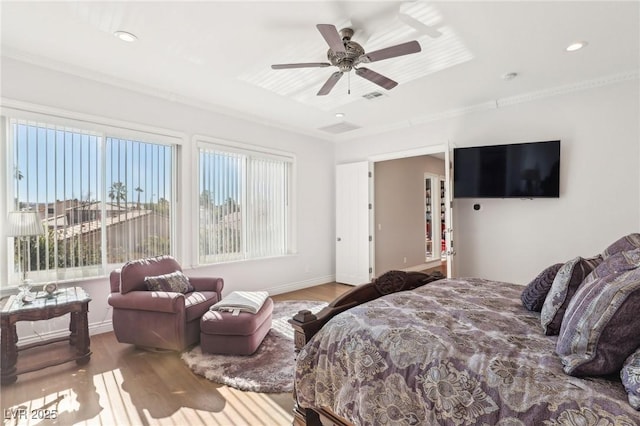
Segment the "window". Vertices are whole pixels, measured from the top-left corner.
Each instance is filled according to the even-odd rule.
[[[108,223],[106,236],[107,254],[107,263],[112,264],[124,263],[129,260],[171,253],[170,237],[171,232],[172,179],[173,147],[157,144],[106,137],[106,199],[106,209],[115,213],[105,215],[113,221]]]
[[[292,249],[290,228],[291,206],[291,185],[294,160],[292,156],[261,152],[200,142],[198,152],[199,160],[199,263],[203,264],[245,259],[252,259],[288,254]]]
[[[95,131],[33,121],[9,119],[9,168],[11,176],[8,181],[9,211],[29,210],[38,212],[45,228],[45,235],[20,241],[17,237],[9,249],[9,283],[16,284],[20,270],[18,253],[27,253],[23,263],[30,279],[39,282],[55,279],[67,279],[105,275],[110,264],[120,264],[132,259],[171,253],[173,183],[175,146],[111,136],[108,131]],[[21,251],[20,244],[27,244],[26,250]]]

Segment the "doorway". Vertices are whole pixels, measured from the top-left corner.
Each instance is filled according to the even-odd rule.
[[[358,173],[357,180],[363,179],[369,182],[368,191],[364,190],[366,184],[361,185],[365,196],[369,199],[369,203],[358,203],[357,210],[362,211],[360,215],[345,214],[341,205],[336,205],[336,222],[351,217],[365,217],[369,214],[369,219],[344,223],[342,228],[358,227],[364,223],[370,228],[366,236],[358,238],[359,243],[352,245],[358,248],[358,258],[367,258],[369,263],[362,262],[354,263],[349,261],[342,255],[343,251],[338,246],[344,241],[336,228],[336,276],[342,275],[343,270],[357,268],[357,276],[364,276],[369,278],[348,284],[359,284],[367,282],[372,278],[385,272],[386,265],[376,262],[375,255],[376,247],[385,245],[376,241],[374,237],[378,228],[381,232],[385,228],[383,223],[376,219],[373,206],[378,204],[375,198],[374,171],[376,163],[397,159],[401,159],[424,156],[434,157],[444,161],[450,167],[445,167],[445,175],[444,185],[447,190],[445,200],[447,207],[445,214],[446,232],[446,260],[440,260],[442,266],[446,267],[447,276],[453,277],[455,273],[453,258],[453,243],[452,232],[453,214],[449,197],[452,179],[449,154],[449,143],[441,145],[434,145],[406,151],[394,152],[372,156],[362,163],[371,171],[367,174]],[[419,249],[415,251],[406,249],[406,242],[396,238],[395,243],[399,245],[394,256],[394,262],[401,260],[400,267],[392,269],[419,270],[424,266],[430,266],[424,264],[424,182],[422,172],[415,181],[418,185],[418,195],[412,199],[418,203],[418,230],[411,233],[412,237],[417,236]],[[401,201],[389,204],[398,211],[407,210],[407,206]],[[341,173],[337,173],[336,180],[336,193],[340,193],[345,183],[338,179]],[[337,164],[337,169],[355,166],[357,163]],[[423,260],[416,261],[410,260],[415,253]],[[396,189],[396,193],[402,193]],[[414,264],[413,268],[408,266]]]
[[[374,201],[373,205],[374,231],[373,239],[375,243],[374,247],[373,266],[377,275],[389,270],[424,270],[440,266],[442,262],[442,248],[445,213],[444,183],[445,165],[444,159],[432,154],[374,162]]]

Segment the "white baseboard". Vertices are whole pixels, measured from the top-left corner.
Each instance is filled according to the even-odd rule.
[[[300,281],[281,285],[265,289],[270,295],[280,294],[303,289],[318,285],[336,281],[335,280],[335,275],[326,275],[328,276],[316,277],[312,278],[308,280]]]
[[[65,328],[66,329],[55,330],[37,334],[33,334],[24,337],[20,337],[18,346],[32,343],[69,336],[69,330]],[[89,335],[95,335],[113,331],[112,321],[110,320],[97,323],[89,324]]]
[[[428,262],[418,265],[402,269],[404,271],[421,271],[423,270],[441,266],[442,262],[441,260],[436,259],[436,260]]]
[[[90,335],[94,335],[101,334],[113,331],[113,327],[112,320],[107,320],[109,321],[104,321],[100,323],[90,324],[89,327],[89,333]]]

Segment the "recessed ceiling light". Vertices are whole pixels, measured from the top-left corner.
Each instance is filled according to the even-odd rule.
[[[337,112],[339,113],[335,113],[335,117],[337,118],[341,118],[345,117],[345,113],[341,112]]]
[[[565,50],[568,52],[571,52],[579,50],[586,46],[588,43],[585,41],[581,41],[570,44],[569,46],[567,46]]]
[[[137,38],[134,34],[124,31],[117,31],[113,34],[121,40],[127,42],[133,42],[137,40]]]

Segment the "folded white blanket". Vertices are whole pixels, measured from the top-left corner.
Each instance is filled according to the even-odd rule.
[[[249,312],[255,314],[259,311],[269,295],[267,291],[234,291],[220,301],[210,307],[210,310],[215,311],[236,311]]]

